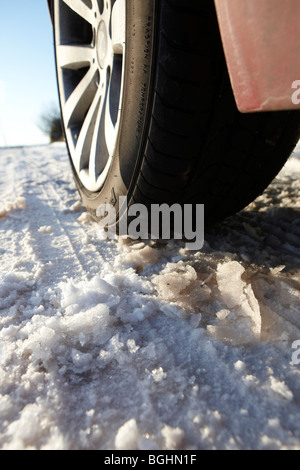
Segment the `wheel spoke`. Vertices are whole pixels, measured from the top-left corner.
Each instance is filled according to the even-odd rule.
[[[64,119],[68,128],[73,122],[83,120],[84,115],[93,99],[96,89],[95,77],[97,70],[91,67],[80,82],[72,93],[67,100],[64,107]]]
[[[109,94],[110,90],[108,90],[105,106],[104,115],[104,137],[106,145],[108,152],[109,155],[112,155],[114,151],[115,141],[115,127],[112,121],[110,112],[109,99]]]
[[[63,2],[67,5],[82,18],[89,23],[93,25],[94,21],[94,16],[93,11],[82,1],[84,0],[63,0]]]
[[[125,0],[116,0],[113,6],[111,22],[112,22],[112,44],[113,50],[115,54],[123,54],[124,49],[125,45],[126,35],[126,11]]]
[[[100,15],[103,13],[104,7],[104,0],[103,1],[99,0],[91,0],[92,2],[92,7],[94,11],[95,12]]]
[[[89,164],[89,174],[92,181],[96,182],[97,176],[102,171],[105,166],[110,155],[106,140],[105,133],[105,119],[107,106],[108,96],[108,88],[106,83],[106,87],[102,87],[105,91],[101,96],[101,100],[100,105],[97,112],[97,116],[95,124],[95,131],[93,135],[91,146]]]
[[[77,142],[75,151],[75,155],[74,164],[78,172],[84,167],[89,165],[90,151],[91,144],[93,137],[97,132],[98,126],[97,118],[99,113],[98,112],[99,107],[103,98],[99,87],[91,105],[83,123]]]
[[[94,49],[90,46],[84,46],[62,45],[57,46],[57,60],[59,67],[77,70],[83,67],[91,65],[93,61],[94,55]]]
[[[103,108],[104,97],[102,95],[95,122],[95,130],[93,134],[91,143],[90,148],[89,163],[88,172],[90,184],[96,185],[97,175],[98,171],[98,167],[101,162],[99,160],[103,155],[103,153],[98,151],[99,143],[99,136],[101,139],[101,132],[100,125]]]

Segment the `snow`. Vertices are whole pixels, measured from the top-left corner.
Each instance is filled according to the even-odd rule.
[[[300,449],[300,365],[291,358],[298,356],[294,346],[300,339],[300,218],[299,214],[300,180],[299,148],[264,194],[239,214],[206,231],[204,248],[199,252],[187,251],[180,241],[161,242],[120,240],[104,240],[98,226],[81,205],[72,177],[64,143],[47,146],[0,150],[0,239],[0,447],[4,450],[14,449],[187,450],[210,449]]]

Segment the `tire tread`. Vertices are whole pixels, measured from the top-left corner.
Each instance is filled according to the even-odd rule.
[[[239,210],[249,203],[264,190],[284,164],[300,137],[299,112],[282,112],[247,115],[240,114],[236,107],[228,74],[212,0],[189,0],[184,5],[178,0],[160,0],[160,34],[158,46],[158,60],[152,114],[144,156],[133,197],[135,201],[143,200],[143,204],[160,203],[205,203],[206,222],[214,222]],[[201,42],[198,35],[193,38],[193,28],[188,38],[183,34],[177,34],[179,21],[184,32],[188,30],[189,25],[194,24],[201,23]]]

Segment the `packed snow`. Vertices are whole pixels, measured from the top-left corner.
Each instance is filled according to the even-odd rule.
[[[186,251],[183,241],[145,242],[125,240],[104,240],[99,228],[82,206],[73,181],[64,143],[47,146],[0,150],[0,248],[1,262],[0,285],[0,446],[2,450],[21,449],[53,450],[92,449],[107,450],[300,449],[300,169],[299,148],[265,193],[243,211],[205,232],[205,243],[202,251]]]

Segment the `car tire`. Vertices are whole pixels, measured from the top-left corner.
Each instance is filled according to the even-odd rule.
[[[54,28],[57,75],[63,125],[75,180],[84,205],[97,220],[97,207],[105,203],[113,204],[118,214],[124,209],[119,206],[120,196],[126,197],[128,206],[138,202],[149,206],[154,203],[204,204],[206,224],[213,223],[238,211],[255,199],[269,184],[286,161],[300,137],[300,115],[298,111],[251,114],[242,114],[237,110],[228,74],[213,1],[209,0],[142,0],[54,0]]]

